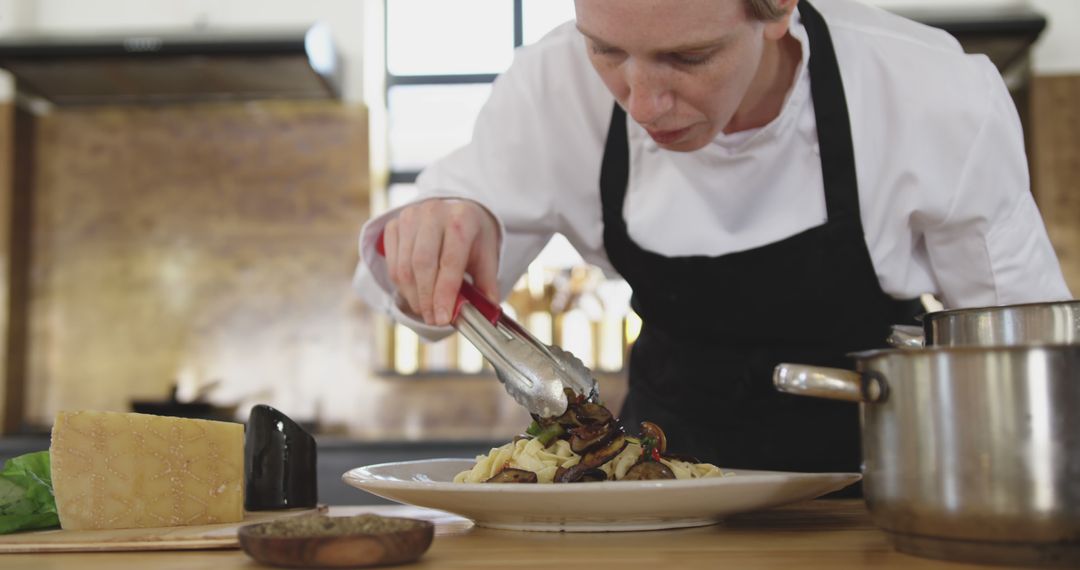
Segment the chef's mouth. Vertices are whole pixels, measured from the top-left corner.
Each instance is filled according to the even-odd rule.
[[[676,142],[686,134],[690,129],[689,126],[677,130],[657,131],[646,129],[650,137],[658,144],[670,144]]]

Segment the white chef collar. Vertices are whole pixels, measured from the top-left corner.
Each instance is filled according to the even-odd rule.
[[[810,81],[808,67],[810,48],[807,34],[797,7],[791,17],[789,33],[800,42],[801,50],[801,60],[795,72],[795,79],[785,98],[780,114],[767,124],[761,127],[729,134],[721,132],[714,138],[711,145],[724,149],[730,153],[739,153],[752,151],[754,147],[789,133],[796,123],[802,108],[810,100]]]

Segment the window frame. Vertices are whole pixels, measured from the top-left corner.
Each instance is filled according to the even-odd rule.
[[[389,4],[394,0],[383,0],[383,63],[384,76],[383,97],[387,104],[387,112],[389,112],[389,95],[392,88],[398,86],[485,84],[492,84],[499,74],[451,74],[396,75],[390,72],[389,63],[389,11]],[[388,156],[388,177],[386,189],[388,195],[392,186],[396,184],[414,184],[421,170],[405,169],[394,169],[392,156]],[[513,49],[523,46],[524,30],[524,0],[507,0],[513,3]]]

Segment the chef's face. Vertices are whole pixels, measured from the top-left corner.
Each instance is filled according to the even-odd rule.
[[[766,22],[748,16],[744,0],[575,0],[578,27],[585,36],[590,60],[605,84],[632,119],[645,128],[660,147],[676,151],[692,151],[704,147],[740,113],[753,107],[753,99],[765,79],[758,75],[765,49],[787,34],[788,19]]]

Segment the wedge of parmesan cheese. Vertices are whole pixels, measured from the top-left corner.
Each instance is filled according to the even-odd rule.
[[[243,464],[244,429],[243,424],[113,412],[78,411],[58,413],[54,424],[50,449],[52,476],[58,514],[62,529],[109,529],[159,527],[236,522],[243,520]]]

